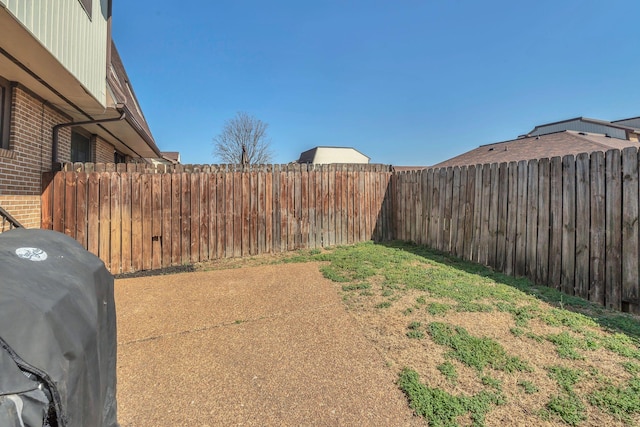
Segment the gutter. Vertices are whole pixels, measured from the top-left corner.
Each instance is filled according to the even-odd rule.
[[[58,160],[59,131],[61,128],[73,126],[79,126],[93,124],[98,124],[110,122],[120,121],[126,118],[126,113],[122,107],[124,106],[118,105],[117,110],[122,114],[116,118],[101,119],[76,122],[71,122],[58,124],[53,127],[52,156],[52,171],[58,171],[62,169],[61,164]]]

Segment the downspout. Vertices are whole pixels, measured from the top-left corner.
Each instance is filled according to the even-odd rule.
[[[84,121],[76,122],[71,122],[58,124],[53,127],[52,156],[52,171],[58,171],[62,169],[59,161],[58,160],[58,154],[59,130],[65,127],[87,125],[92,124],[96,124],[119,121],[125,119],[126,115],[125,109],[118,108],[118,111],[122,114],[117,118],[101,119]]]

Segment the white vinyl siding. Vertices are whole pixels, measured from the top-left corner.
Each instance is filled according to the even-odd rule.
[[[107,37],[108,29],[107,20],[108,0],[86,0],[92,2],[91,19],[79,0],[0,0],[7,8],[60,63],[75,76],[88,92],[102,104],[106,106],[106,96],[107,48],[108,44]]]

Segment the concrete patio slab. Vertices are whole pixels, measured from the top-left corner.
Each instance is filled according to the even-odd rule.
[[[329,425],[342,426],[403,426],[424,425],[423,421],[413,415],[404,397],[394,384],[395,376],[363,334],[340,300],[335,284],[323,278],[316,263],[253,267],[249,268],[122,279],[117,280],[115,288],[118,318],[118,399],[119,421],[122,426],[212,426],[226,425],[271,426]]]

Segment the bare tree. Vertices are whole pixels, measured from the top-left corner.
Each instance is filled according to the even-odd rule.
[[[238,112],[235,117],[225,122],[222,132],[213,139],[214,145],[213,155],[223,163],[242,164],[266,164],[271,162],[272,158],[272,154],[270,148],[271,141],[267,134],[268,124],[245,112]]]

